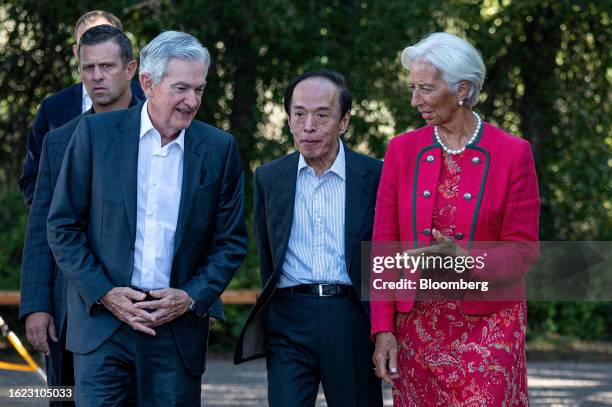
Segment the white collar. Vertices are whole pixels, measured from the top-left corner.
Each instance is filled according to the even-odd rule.
[[[345,156],[344,147],[342,141],[338,137],[339,146],[339,150],[337,155],[331,167],[322,174],[323,175],[328,172],[332,172],[339,176],[343,180],[345,180],[346,169],[345,160]],[[299,156],[298,169],[298,175],[303,168],[310,167],[306,160],[304,156],[300,152]]]
[[[149,116],[147,108],[148,104],[148,100],[146,100],[143,105],[141,112],[141,120],[139,138],[142,139],[148,132],[152,130],[159,135],[159,131],[155,128]],[[184,147],[185,129],[182,129],[180,132],[178,137],[170,143],[168,145],[175,143],[184,151]]]

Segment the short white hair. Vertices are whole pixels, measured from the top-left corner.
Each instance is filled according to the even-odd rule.
[[[404,49],[401,56],[402,65],[409,70],[411,65],[414,61],[423,61],[432,65],[440,72],[444,81],[453,92],[457,92],[461,81],[468,81],[471,85],[465,103],[470,106],[476,105],[485,79],[486,69],[480,53],[475,47],[465,40],[453,34],[442,32],[437,32],[429,35],[415,44]]]
[[[140,56],[140,72],[148,74],[153,80],[155,84],[159,84],[167,72],[167,66],[169,61],[174,58],[184,60],[195,61],[201,61],[204,66],[204,73],[207,73],[211,62],[208,50],[193,36],[183,32],[175,31],[165,31],[157,36],[142,49]]]

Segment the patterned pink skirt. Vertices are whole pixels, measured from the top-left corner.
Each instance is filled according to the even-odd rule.
[[[453,299],[429,302],[417,302],[410,313],[398,313],[396,320],[399,349],[398,360],[400,376],[396,381],[393,391],[394,406],[458,406],[528,406],[526,361],[525,354],[526,307],[523,302],[495,313],[484,315],[466,315]]]

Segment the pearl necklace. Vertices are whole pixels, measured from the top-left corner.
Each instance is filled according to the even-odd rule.
[[[438,143],[442,148],[445,153],[452,155],[457,155],[463,153],[468,145],[472,144],[478,136],[482,123],[480,116],[476,112],[472,112],[474,117],[477,121],[476,127],[472,135],[466,144],[466,145],[461,148],[457,149],[452,149],[445,145],[442,141],[439,135],[438,131],[437,126],[434,126],[434,132],[435,138]]]

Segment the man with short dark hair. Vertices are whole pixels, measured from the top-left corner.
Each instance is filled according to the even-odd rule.
[[[33,347],[46,355],[48,383],[54,386],[74,386],[72,355],[65,347],[66,307],[66,280],[55,264],[47,242],[46,222],[53,193],[67,146],[81,115],[66,124],[48,133],[43,142],[39,173],[27,227],[22,266],[20,318],[25,321],[27,338]],[[137,64],[134,58],[131,43],[122,31],[109,25],[97,25],[83,33],[78,49],[80,74],[88,93],[92,95],[93,106],[84,115],[127,108],[138,103],[138,99],[132,94],[129,83],[135,73]]]
[[[329,406],[382,406],[380,380],[375,377],[372,367],[373,344],[369,337],[369,305],[359,300],[361,289],[361,242],[371,240],[376,194],[382,166],[382,162],[352,151],[340,139],[348,127],[352,99],[341,75],[335,71],[321,70],[306,73],[294,79],[286,88],[284,102],[297,152],[258,167],[254,177],[255,192],[254,221],[263,290],[249,316],[238,341],[235,358],[237,364],[262,356],[266,356],[268,375],[268,400],[271,407],[298,406],[314,406],[320,382]]]
[[[141,50],[140,81],[148,100],[129,109],[86,116],[81,119],[67,148],[48,216],[48,239],[56,261],[69,282],[67,348],[74,353],[76,404],[91,406],[122,405],[128,393],[135,393],[140,406],[200,405],[201,376],[205,368],[210,311],[246,255],[246,226],[244,220],[243,169],[236,142],[229,134],[194,119],[201,103],[210,61],[209,53],[192,35],[166,30]]]
[[[33,125],[28,134],[27,152],[19,184],[25,202],[29,207],[32,202],[39,165],[42,144],[45,136],[48,132],[57,128],[68,122],[91,108],[92,102],[84,84],[80,83],[67,87],[43,100],[36,115]],[[108,24],[122,30],[121,22],[117,17],[107,11],[95,10],[84,14],[78,19],[74,29],[75,35],[75,43],[73,47],[73,52],[78,61],[78,45],[82,34],[88,29],[97,25]],[[132,93],[139,99],[144,99],[144,95],[136,81],[131,84]]]

